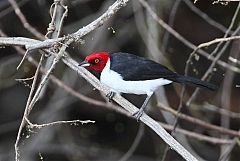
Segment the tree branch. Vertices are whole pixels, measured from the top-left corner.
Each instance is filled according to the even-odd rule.
[[[172,148],[181,155],[184,159],[189,161],[193,161],[197,160],[193,155],[189,153],[186,149],[173,138],[162,126],[150,117],[144,113],[140,119],[142,122],[148,126],[158,135]],[[61,60],[68,66],[73,70],[75,71],[84,78],[97,89],[101,91],[105,94],[108,94],[111,90],[106,86],[100,83],[100,82],[97,78],[84,68],[80,67],[78,67],[78,63],[69,57],[65,57]],[[139,110],[138,108],[133,105],[127,100],[117,93],[113,98],[114,101],[120,105],[126,110],[130,113],[133,114]]]

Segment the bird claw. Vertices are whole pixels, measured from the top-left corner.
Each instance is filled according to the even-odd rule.
[[[134,119],[135,117],[138,123],[140,119],[143,114],[144,111],[141,109],[140,108],[137,112],[133,113],[132,117],[133,115]]]
[[[110,91],[107,95],[106,93],[106,97],[107,97],[109,102],[111,102],[113,97],[114,97],[115,93],[112,91]]]

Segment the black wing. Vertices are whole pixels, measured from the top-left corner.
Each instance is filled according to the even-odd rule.
[[[151,80],[153,79],[164,78],[169,80],[176,81],[176,77],[180,76],[177,73],[173,72],[164,66],[153,61],[134,55],[126,53],[122,53],[118,52],[120,53],[114,53],[110,55],[110,59],[111,63],[110,69],[120,73],[124,80],[129,81]]]

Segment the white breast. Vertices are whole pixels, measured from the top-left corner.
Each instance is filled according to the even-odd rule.
[[[138,95],[143,94],[151,95],[158,87],[168,84],[172,83],[173,82],[162,78],[158,79],[151,80],[137,81],[126,81],[122,79],[121,75],[117,73],[114,71],[110,70],[110,58],[102,72],[100,77],[100,81],[104,84],[108,86],[115,92],[123,93],[138,94]]]

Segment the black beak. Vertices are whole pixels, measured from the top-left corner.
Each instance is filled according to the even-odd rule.
[[[90,62],[89,64],[87,61],[83,61],[77,66],[85,67],[90,66]]]

